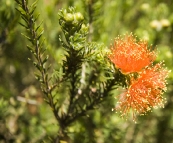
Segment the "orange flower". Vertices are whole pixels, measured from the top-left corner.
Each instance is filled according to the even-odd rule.
[[[111,54],[108,56],[110,60],[114,63],[116,67],[120,69],[122,73],[129,74],[127,73],[137,72],[141,71],[141,69],[150,64],[155,60],[156,56],[156,55],[155,51],[151,51],[151,48],[148,48],[147,43],[146,41],[139,41],[138,43],[132,34],[130,35],[125,37],[125,39],[121,39],[119,38],[115,39],[114,45],[112,46],[111,50]]]
[[[120,110],[121,116],[125,116],[126,115],[132,110],[134,119],[136,114],[145,114],[147,111],[151,110],[152,107],[156,107],[160,106],[163,107],[164,105],[164,100],[162,96],[163,92],[166,91],[166,81],[165,79],[168,75],[169,71],[165,69],[162,67],[162,63],[159,63],[154,66],[150,67],[147,67],[146,69],[139,73],[139,75],[137,79],[135,80],[133,76],[131,78],[131,84],[126,92],[121,94],[120,97],[117,107],[114,109],[119,110]]]

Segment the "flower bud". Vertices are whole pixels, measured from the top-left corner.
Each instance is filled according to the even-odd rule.
[[[74,16],[77,21],[81,21],[85,19],[84,18],[83,15],[79,12],[77,13],[75,13]]]
[[[87,26],[84,24],[82,24],[81,30],[86,31],[88,31],[88,26]]]
[[[65,21],[68,23],[72,23],[72,22],[74,19],[74,15],[70,13],[67,13],[64,17]]]

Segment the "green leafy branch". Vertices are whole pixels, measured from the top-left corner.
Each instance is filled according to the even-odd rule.
[[[35,59],[35,61],[33,61],[34,66],[38,69],[39,73],[35,73],[36,79],[40,81],[42,90],[43,92],[46,96],[46,101],[50,106],[53,110],[54,114],[57,119],[59,119],[55,106],[53,99],[52,91],[54,87],[54,86],[50,84],[50,79],[51,79],[48,74],[48,71],[50,67],[50,65],[47,65],[47,61],[49,57],[49,56],[45,54],[46,50],[46,49],[44,46],[44,39],[41,38],[43,34],[44,30],[41,26],[42,22],[37,26],[36,23],[39,17],[39,15],[38,13],[35,17],[34,13],[36,9],[37,5],[37,1],[35,1],[29,8],[28,5],[28,1],[26,0],[16,0],[19,6],[17,9],[21,15],[22,19],[23,19],[24,23],[20,23],[26,30],[28,35],[22,34],[30,41],[31,45],[27,45],[27,47],[32,54],[34,55]]]
[[[61,139],[67,136],[66,130],[68,126],[78,119],[78,118],[87,114],[89,110],[95,109],[99,104],[103,102],[113,89],[117,88],[118,84],[120,84],[120,80],[122,76],[119,72],[115,70],[109,61],[106,56],[105,46],[92,42],[88,42],[87,39],[88,29],[89,31],[88,25],[84,24],[84,19],[83,15],[79,12],[75,12],[75,9],[72,7],[66,10],[60,10],[59,15],[59,23],[64,34],[64,38],[60,37],[59,39],[63,47],[65,53],[62,61],[57,70],[54,69],[53,75],[57,76],[50,76],[49,71],[50,65],[47,64],[48,59],[48,55],[46,55],[46,49],[44,46],[44,41],[42,37],[44,31],[41,26],[41,22],[37,27],[36,23],[38,19],[39,15],[35,15],[35,11],[37,6],[37,0],[29,8],[27,0],[16,0],[19,6],[18,10],[25,24],[19,23],[26,29],[27,33],[23,35],[30,41],[31,45],[27,45],[27,47],[33,55],[35,59],[33,62],[34,66],[38,69],[39,73],[36,73],[36,78],[40,81],[42,90],[46,97],[45,101],[49,104],[59,124],[59,132],[57,136],[56,142],[60,142]]]
[[[88,111],[93,109],[97,106],[108,96],[110,91],[114,89],[118,83],[117,80],[121,76],[119,72],[111,72],[108,67],[109,67],[110,63],[105,57],[106,57],[105,47],[103,45],[92,42],[88,42],[87,39],[88,30],[88,26],[85,25],[83,21],[83,17],[81,13],[76,13],[74,8],[71,7],[67,10],[62,10],[58,13],[60,17],[59,22],[63,32],[64,32],[65,38],[60,37],[60,40],[66,53],[66,58],[63,62],[63,72],[68,81],[69,91],[69,102],[67,106],[67,110],[64,114],[63,123],[67,126],[72,123],[78,118],[86,115]]]

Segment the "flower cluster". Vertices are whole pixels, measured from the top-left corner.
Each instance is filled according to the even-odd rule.
[[[111,53],[109,56],[110,60],[115,64],[115,66],[121,70],[121,72],[126,74],[134,72],[139,72],[141,69],[150,64],[154,61],[156,57],[156,52],[154,51],[150,51],[153,49],[149,48],[148,49],[147,43],[146,41],[142,41],[136,42],[136,39],[131,35],[127,36],[126,35],[125,39],[121,39],[119,38],[115,39],[115,42],[111,49],[112,52]]]
[[[152,107],[163,107],[164,105],[164,101],[165,101],[162,95],[166,90],[166,78],[168,75],[169,71],[162,66],[164,66],[162,62],[159,63],[155,65],[153,65],[153,61],[155,60],[156,56],[156,51],[151,49],[151,46],[149,49],[146,41],[141,41],[137,42],[133,35],[130,35],[125,37],[125,39],[116,38],[118,39],[116,39],[114,44],[111,49],[111,54],[108,55],[109,59],[114,63],[116,68],[120,70],[125,75],[130,77],[130,82],[125,92],[119,95],[119,100],[115,108],[114,109],[118,111],[118,109],[123,117],[127,115],[132,109],[134,120],[136,115],[137,114],[138,114],[142,115],[151,110]],[[137,74],[137,77],[133,76]]]

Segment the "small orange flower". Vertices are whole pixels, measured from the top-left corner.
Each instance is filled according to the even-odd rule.
[[[114,109],[119,110],[120,110],[121,114],[121,116],[124,116],[127,115],[132,109],[133,115],[134,118],[136,114],[144,114],[148,111],[151,110],[152,107],[156,107],[160,106],[163,107],[164,105],[164,100],[162,96],[163,92],[167,91],[166,90],[166,81],[165,79],[168,75],[169,71],[165,69],[162,67],[162,63],[159,63],[154,66],[148,67],[144,70],[140,72],[138,78],[135,80],[132,76],[131,79],[131,84],[126,92],[121,94],[120,97],[117,107]]]
[[[111,50],[111,54],[108,56],[110,60],[114,63],[116,67],[120,69],[122,73],[129,74],[127,73],[137,72],[141,71],[141,69],[150,64],[155,60],[156,56],[156,55],[155,51],[151,51],[151,48],[148,48],[147,43],[146,41],[139,41],[138,43],[132,34],[130,35],[125,37],[125,39],[121,39],[119,38],[115,39],[114,45],[112,46]]]

